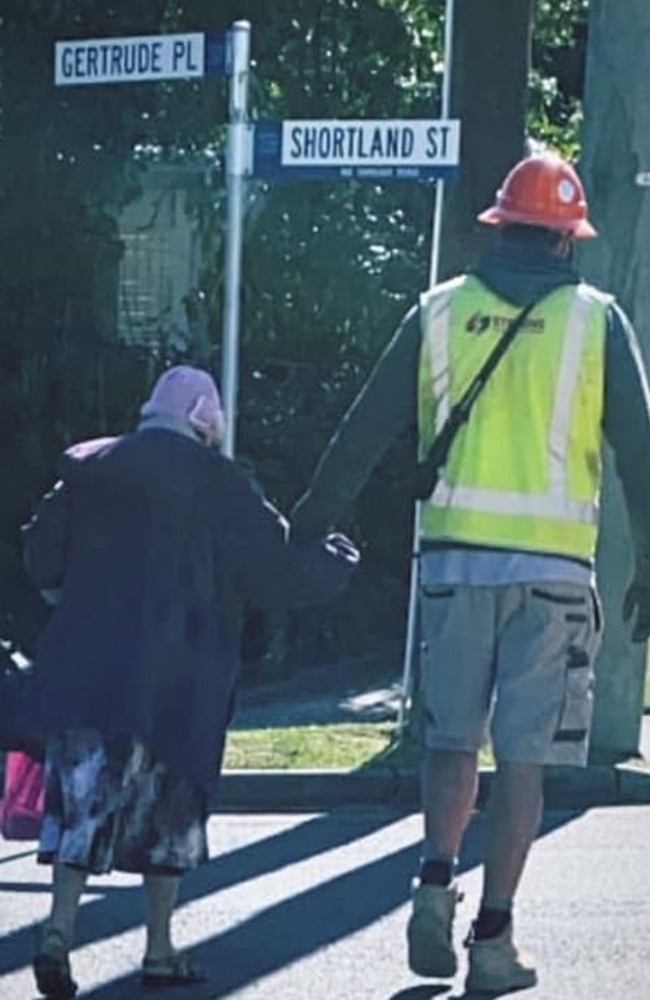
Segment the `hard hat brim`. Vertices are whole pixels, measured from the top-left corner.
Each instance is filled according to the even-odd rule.
[[[547,220],[542,217],[533,221],[529,215],[510,210],[503,212],[498,206],[494,205],[478,214],[477,220],[485,224],[496,226],[511,223],[526,225],[534,225],[559,231],[568,232],[576,239],[584,239],[597,237],[598,232],[587,219],[582,219],[561,228],[555,220]]]

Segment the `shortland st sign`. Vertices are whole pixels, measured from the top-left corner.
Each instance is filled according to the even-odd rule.
[[[260,176],[275,176],[300,178],[331,177],[369,179],[416,179],[453,173],[459,162],[460,124],[457,120],[442,121],[407,119],[361,120],[337,119],[328,121],[308,120],[288,120],[281,122],[260,122],[255,125],[253,174]]]

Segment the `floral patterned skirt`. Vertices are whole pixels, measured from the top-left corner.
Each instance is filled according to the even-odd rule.
[[[98,875],[114,870],[147,874],[180,874],[206,861],[208,856],[206,829],[208,806],[206,793],[156,759],[136,740],[103,737],[99,732],[87,729],[66,729],[50,737],[47,744],[45,763],[45,810],[38,851],[38,860],[43,863],[64,862]]]

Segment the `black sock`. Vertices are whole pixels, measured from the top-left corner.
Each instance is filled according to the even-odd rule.
[[[509,926],[512,918],[512,913],[508,910],[497,910],[482,906],[476,919],[473,925],[473,938],[478,941],[485,940],[498,936]]]
[[[421,884],[437,885],[443,887],[447,887],[451,884],[453,877],[453,863],[441,860],[428,860],[422,862],[420,873],[420,880]]]

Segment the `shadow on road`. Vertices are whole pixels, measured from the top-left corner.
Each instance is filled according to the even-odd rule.
[[[358,931],[390,913],[408,901],[411,879],[418,867],[420,844],[414,843],[379,857],[371,857],[368,862],[264,909],[232,928],[217,934],[192,949],[198,961],[209,969],[218,970],[218,981],[206,990],[183,990],[178,994],[189,1000],[224,997]],[[283,832],[214,858],[208,865],[184,878],[180,903],[202,899],[228,887],[310,858],[317,861],[318,855],[368,835],[399,819],[399,815],[382,811],[353,815],[344,822],[337,813],[320,815]],[[83,918],[79,923],[78,947],[132,930],[143,922],[140,886],[94,886],[92,880],[88,889],[99,897],[83,904]],[[32,925],[4,935],[0,952],[0,976],[30,965],[36,932]],[[118,978],[84,994],[89,1000],[135,1000],[141,995],[137,975]],[[483,821],[479,814],[469,827],[459,871],[467,872],[479,864]],[[427,1000],[450,987],[427,983],[399,993],[388,1000]],[[540,838],[581,816],[580,812],[550,813],[543,822]],[[0,883],[0,891],[43,891],[43,884]],[[175,1000],[175,990],[165,991],[166,1000]]]
[[[449,984],[430,984],[420,985],[402,990],[397,993],[392,995],[388,1000],[430,1000],[430,998],[449,992]]]

